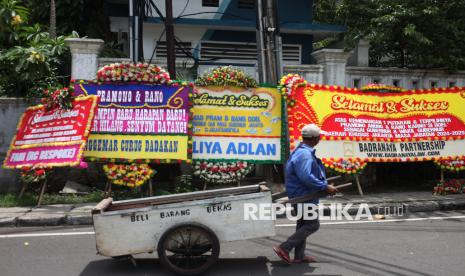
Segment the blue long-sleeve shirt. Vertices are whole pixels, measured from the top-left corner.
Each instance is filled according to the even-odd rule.
[[[289,198],[299,197],[320,191],[326,190],[327,185],[325,169],[320,159],[315,156],[315,149],[305,144],[301,143],[297,149],[292,154],[287,162],[285,170],[286,190]],[[316,204],[319,203],[319,199],[309,201]]]

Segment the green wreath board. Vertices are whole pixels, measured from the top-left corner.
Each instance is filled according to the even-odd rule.
[[[277,87],[264,85],[259,86],[255,80],[240,70],[230,66],[214,68],[197,79],[193,101],[194,120],[193,157],[194,161],[225,162],[245,161],[255,164],[271,164],[282,163],[284,159],[285,147],[284,139],[285,135],[284,104],[283,96]]]

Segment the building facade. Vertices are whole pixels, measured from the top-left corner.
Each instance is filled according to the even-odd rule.
[[[283,45],[282,56],[283,72],[288,73],[300,73],[308,82],[359,88],[369,83],[382,83],[412,89],[426,89],[438,87],[465,86],[465,72],[452,73],[440,70],[416,70],[397,68],[380,68],[368,67],[369,41],[362,41],[352,52],[345,52],[340,49],[325,49],[313,52],[313,43],[345,31],[344,26],[319,24],[313,22],[313,0],[277,0],[279,20]],[[173,2],[173,12],[176,41],[176,53],[178,72],[189,72],[185,74],[181,73],[181,78],[188,79],[218,65],[233,65],[241,68],[258,79],[256,42],[256,0],[178,0]],[[158,11],[150,14],[143,25],[143,54],[145,60],[164,66],[166,62],[166,39],[163,19],[160,14],[165,18],[165,1],[155,1]],[[110,16],[111,30],[124,46],[125,51],[129,54],[129,0],[108,0],[108,12]],[[101,58],[98,65],[102,65],[120,60]]]
[[[247,67],[255,67],[257,63],[256,44],[256,0],[178,0],[173,2],[173,12],[176,43],[177,66],[192,66],[195,62],[201,69],[207,66],[221,64],[229,64]],[[313,23],[313,0],[277,0],[279,22],[283,48],[282,53],[283,65],[290,65],[311,64],[315,62],[311,56],[313,43],[329,36],[346,31],[344,26],[320,24]],[[166,63],[166,42],[163,18],[156,12],[148,17],[143,25],[143,55],[145,60],[160,64]],[[109,11],[111,26],[111,31],[115,33],[121,43],[126,44],[125,48],[128,53],[129,12],[129,1],[109,0]],[[165,18],[165,1],[155,1],[158,10]]]

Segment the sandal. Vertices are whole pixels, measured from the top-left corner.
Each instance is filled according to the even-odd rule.
[[[280,246],[275,246],[277,247],[273,247],[274,252],[286,263],[289,264],[291,264],[291,259],[290,261],[289,253],[288,253],[281,248]]]

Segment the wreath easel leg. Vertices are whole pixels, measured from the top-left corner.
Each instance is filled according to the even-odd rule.
[[[43,199],[43,196],[45,192],[47,184],[47,179],[45,179],[42,184],[41,187],[41,189],[37,204],[37,207],[40,207]]]
[[[20,199],[24,194],[27,188],[28,185],[25,181],[25,184],[24,182],[20,192],[18,196],[18,199]]]
[[[135,184],[135,188],[137,193],[140,198],[144,197],[143,196],[141,186],[136,186]]]
[[[107,193],[108,189],[109,181],[107,181],[105,186],[104,191],[105,197],[107,197]]]
[[[203,190],[206,190],[207,188],[207,181],[204,180]]]
[[[107,181],[105,188],[105,197],[110,197],[111,195],[111,181]]]
[[[354,174],[354,176],[357,186],[360,196],[362,197],[364,196],[361,185],[358,174]]]

